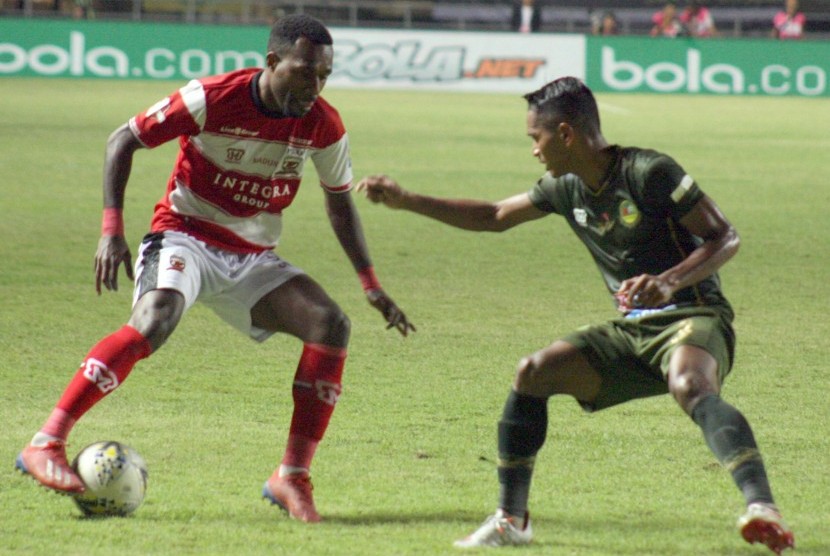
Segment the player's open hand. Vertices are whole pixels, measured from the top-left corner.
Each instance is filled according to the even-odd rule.
[[[102,284],[107,290],[118,291],[118,269],[123,263],[128,279],[134,280],[132,264],[132,258],[130,250],[123,236],[101,236],[95,257],[96,290],[99,296],[102,292]]]
[[[358,183],[355,190],[359,193],[363,193],[372,203],[381,203],[391,208],[401,208],[405,193],[404,189],[393,179],[385,175],[372,175],[363,178]]]
[[[381,289],[373,289],[366,292],[369,303],[378,310],[380,311],[387,323],[387,329],[395,328],[404,336],[408,336],[410,331],[415,332],[416,330],[415,326],[409,322],[405,314],[385,292]]]

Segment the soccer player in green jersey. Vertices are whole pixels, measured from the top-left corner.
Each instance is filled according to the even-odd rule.
[[[558,394],[572,395],[586,411],[596,411],[637,398],[668,393],[701,429],[707,445],[731,475],[746,499],[747,509],[737,522],[742,535],[749,543],[761,542],[777,553],[794,545],[794,537],[775,505],[762,460],[750,427],[743,415],[719,396],[721,385],[733,362],[733,310],[721,292],[717,270],[738,251],[739,235],[715,203],[671,157],[654,151],[608,144],[601,132],[598,108],[592,92],[577,78],[564,76],[527,95],[527,132],[533,143],[533,153],[548,170],[532,189],[498,202],[427,197],[405,189],[389,176],[366,176],[356,187],[372,201],[427,216],[458,228],[476,231],[501,231],[555,213],[563,217],[591,253],[621,314],[612,321],[582,328],[521,360],[498,427],[500,507],[478,530],[454,544],[460,548],[527,544],[532,537],[527,505],[535,457],[546,438],[548,397]]]

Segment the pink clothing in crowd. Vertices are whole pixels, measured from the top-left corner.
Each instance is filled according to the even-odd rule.
[[[661,11],[654,14],[652,18],[654,26],[651,32],[651,36],[676,37],[683,33],[683,27],[677,19],[672,19],[671,21],[665,22],[664,12]]]
[[[799,12],[790,17],[784,10],[776,14],[773,19],[773,24],[779,39],[798,39],[803,38],[804,25],[807,20],[803,13]]]
[[[680,15],[680,21],[685,25],[688,30],[690,35],[694,37],[712,37],[715,33],[715,26],[714,21],[709,10],[704,7],[700,7],[694,15],[689,8]]]

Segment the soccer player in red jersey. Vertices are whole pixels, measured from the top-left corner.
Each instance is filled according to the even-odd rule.
[[[17,458],[16,466],[46,487],[65,493],[83,492],[84,484],[67,463],[65,442],[75,423],[96,403],[120,385],[138,362],[161,347],[197,298],[237,329],[259,342],[280,331],[299,338],[304,344],[293,384],[294,410],[283,460],[263,489],[263,495],[301,521],[320,521],[312,496],[308,469],[338,400],[350,331],[349,318],[313,279],[274,253],[282,227],[282,216],[297,194],[307,160],[311,160],[320,178],[327,214],[338,240],[358,274],[370,304],[382,314],[389,328],[395,328],[404,336],[416,329],[382,288],[374,272],[351,193],[352,174],[347,133],[337,111],[319,95],[333,69],[333,40],[323,23],[302,13],[282,18],[272,27],[264,69],[245,69],[192,81],[118,128],[108,138],[104,170],[104,204],[102,232],[95,258],[96,291],[117,290],[119,268],[124,265],[128,278],[135,280],[132,312],[127,324],[92,347],[42,428]],[[180,149],[167,189],[155,208],[150,231],[140,246],[135,274],[121,216],[134,153],[176,139]]]

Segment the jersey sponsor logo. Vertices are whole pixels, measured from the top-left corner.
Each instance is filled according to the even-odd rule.
[[[279,166],[279,161],[271,158],[256,156],[252,158],[252,164],[260,164],[266,166],[275,167]]]
[[[273,178],[283,175],[295,177],[300,175],[303,163],[306,157],[307,150],[293,147],[287,147],[285,157],[280,159],[258,156],[253,157],[251,161],[252,164],[262,165],[273,169],[271,177]]]
[[[272,177],[283,176],[295,176],[299,175],[303,160],[302,158],[286,157],[282,162],[281,167],[275,171]]]
[[[300,145],[307,146],[311,146],[313,143],[313,139],[299,138],[291,135],[288,140],[290,146]]]
[[[587,213],[584,209],[578,208],[573,208],[573,215],[575,220],[580,226],[584,227],[588,227],[587,220]]]
[[[236,135],[244,136],[255,137],[259,135],[259,131],[247,130],[238,126],[223,126],[219,129],[221,133],[226,133]]]
[[[225,175],[221,173],[217,173],[213,181],[214,185],[219,186],[224,189],[228,189],[234,192],[243,193],[267,200],[284,196],[291,195],[290,183],[279,184],[279,183],[274,184],[268,183],[264,184],[251,180]]]
[[[171,270],[180,272],[184,272],[186,265],[185,261],[182,257],[175,255],[171,255],[169,258],[169,265],[167,270]]]
[[[641,215],[636,205],[631,200],[624,200],[619,207],[619,213],[621,222],[628,227],[634,227],[639,222]]]
[[[106,394],[118,387],[119,383],[117,376],[102,362],[93,358],[89,358],[83,362],[81,366],[83,370],[83,376],[98,387],[100,391]]]
[[[265,210],[271,207],[273,199],[285,198],[290,202],[299,184],[299,180],[295,179],[281,183],[272,181],[267,181],[263,183],[241,177],[229,176],[222,173],[217,173],[212,184],[222,189],[218,196],[225,198],[229,197],[239,204],[258,209]]]
[[[226,161],[230,162],[235,163],[241,162],[243,158],[245,153],[245,149],[232,148],[228,148],[226,152]]]

